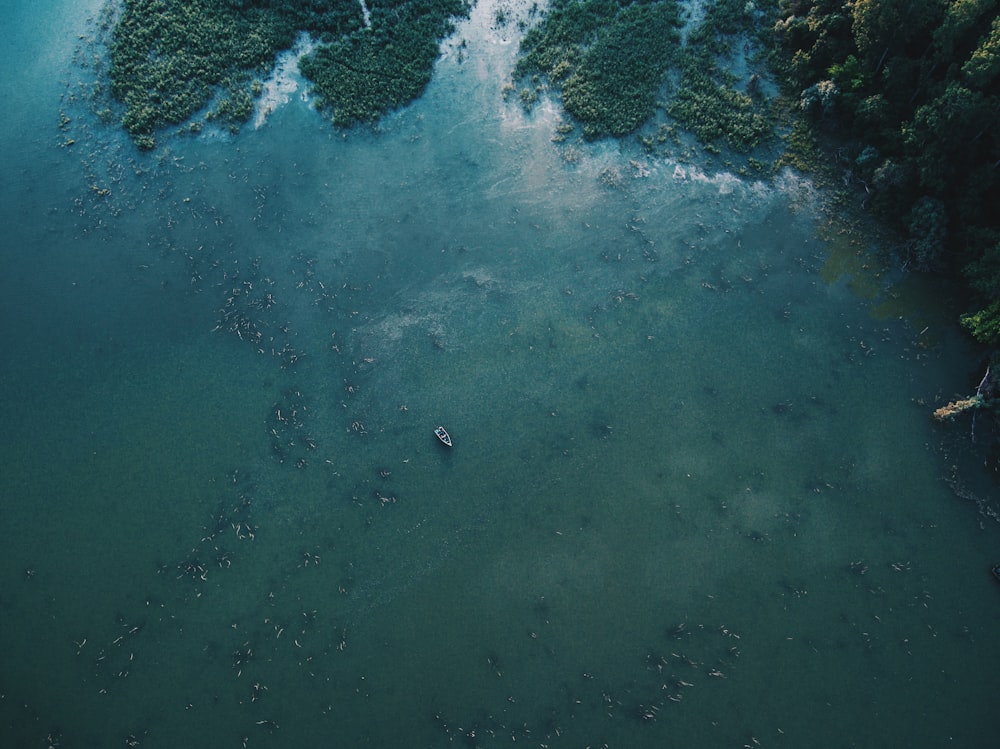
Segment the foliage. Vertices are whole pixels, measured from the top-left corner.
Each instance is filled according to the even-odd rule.
[[[738,151],[752,150],[770,131],[772,126],[765,101],[750,94],[760,78],[752,77],[747,93],[737,90],[722,61],[747,41],[759,12],[754,4],[745,0],[719,0],[708,8],[704,21],[690,34],[686,44],[681,46],[679,12],[675,0],[555,0],[543,22],[529,31],[521,43],[521,57],[515,70],[515,79],[543,73],[561,91],[564,108],[582,123],[584,135],[589,138],[606,135],[621,136],[639,129],[654,113],[656,97],[672,77],[680,80],[676,91],[665,111],[715,151],[721,142]]]
[[[609,0],[556,0],[543,23],[529,30],[520,44],[522,56],[515,70],[515,78],[541,72],[562,88],[564,108],[582,123],[585,136],[591,138],[603,135],[621,136],[633,131],[652,115],[655,94],[661,86],[679,43],[679,15],[675,0],[654,0],[650,2],[620,3]]]
[[[813,127],[842,138],[842,154],[853,152],[853,174],[870,192],[868,204],[906,236],[907,258],[923,269],[965,274],[977,296],[974,311],[962,317],[965,326],[980,340],[1000,343],[1000,265],[997,244],[1000,239],[1000,108],[1000,11],[996,0],[854,0],[847,4],[833,0],[782,0],[780,17],[774,27],[778,64],[789,96],[798,98]]]
[[[689,69],[683,79],[683,85],[667,108],[668,113],[692,131],[703,143],[710,144],[724,141],[734,150],[742,152],[752,150],[772,129],[771,121],[759,109],[752,98],[724,84],[717,83],[709,74],[700,69]]]
[[[745,55],[749,45],[748,40],[761,12],[753,2],[734,0],[718,0],[707,8],[704,20],[689,36],[682,60],[682,75],[677,92],[667,108],[669,114],[715,151],[721,142],[738,152],[752,151],[772,132],[773,122],[767,101],[755,91],[760,77],[755,75],[748,81],[746,93],[736,90],[734,77],[726,69],[726,63],[742,44]]]
[[[947,229],[947,216],[944,204],[938,199],[925,196],[916,201],[912,206],[909,226],[911,253],[918,269],[923,270],[932,270],[937,267],[944,252]]]
[[[1000,345],[1000,301],[994,301],[986,307],[976,312],[963,314],[960,319],[962,324],[976,339],[985,344],[992,345]]]
[[[214,91],[230,73],[240,68],[256,68],[270,60],[279,41],[272,26],[259,14],[237,15],[230,10],[196,0],[126,0],[123,13],[113,33],[111,49],[111,81],[113,94],[126,105],[122,125],[135,137],[151,138],[154,130],[165,125],[180,123],[207,105]]]
[[[592,137],[606,133],[615,136],[624,135],[634,130],[646,120],[652,112],[655,92],[661,85],[670,59],[679,37],[676,28],[678,21],[676,5],[671,2],[661,2],[654,5],[633,5],[620,10],[613,24],[601,33],[583,54],[579,65],[563,82],[563,101],[567,111],[585,123],[585,135]]]
[[[153,147],[156,131],[168,125],[182,123],[215,102],[206,117],[236,128],[252,113],[252,95],[261,88],[252,84],[253,74],[272,68],[277,53],[292,46],[297,31],[306,31],[324,43],[302,68],[340,124],[373,120],[390,107],[397,106],[419,95],[428,81],[440,38],[450,31],[449,17],[467,12],[463,0],[373,0],[370,27],[365,26],[360,3],[355,0],[126,0],[111,40],[111,80],[113,93],[125,106],[122,124],[141,147]]]
[[[980,43],[962,66],[963,79],[971,86],[982,89],[1000,76],[1000,18],[994,18],[989,31],[982,39]]]
[[[301,71],[310,79],[321,98],[320,107],[331,110],[333,123],[342,126],[373,121],[387,110],[403,105],[421,94],[430,79],[434,62],[438,54],[438,41],[452,29],[450,18],[468,10],[460,0],[416,0],[406,3],[392,4],[388,2],[373,5],[370,25],[320,48],[301,61]]]
[[[966,270],[970,277],[970,283],[975,290],[985,297],[995,297],[1000,299],[1000,239],[993,244],[985,248],[978,258],[967,266]]]
[[[618,4],[612,0],[585,0],[578,2],[571,0],[554,0],[543,23],[530,29],[523,38],[520,48],[522,56],[515,69],[515,77],[523,77],[533,72],[543,72],[558,80],[564,79],[571,69],[578,65],[586,46],[600,31],[613,23],[619,9]]]

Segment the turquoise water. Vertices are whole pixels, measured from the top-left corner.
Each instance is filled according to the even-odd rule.
[[[88,85],[86,9],[8,3],[3,79],[6,100],[2,312],[4,338],[0,492],[5,562],[0,580],[0,735],[7,746],[265,746],[770,746],[994,746],[998,592],[987,571],[998,555],[991,488],[965,422],[935,426],[928,412],[977,383],[979,363],[943,315],[882,318],[830,268],[831,245],[820,236],[822,196],[791,173],[765,183],[645,155],[627,144],[552,143],[559,116],[551,105],[527,116],[501,93],[516,50],[513,28],[490,29],[494,8],[483,2],[447,45],[427,95],[371,131],[335,132],[295,94],[256,130],[172,140],[143,155],[69,98]],[[443,423],[456,443],[445,452],[430,431]],[[61,109],[74,121],[59,131]]]

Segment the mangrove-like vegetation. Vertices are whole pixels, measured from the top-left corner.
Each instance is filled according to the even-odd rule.
[[[372,119],[419,96],[429,79],[440,39],[452,30],[450,18],[468,12],[464,0],[373,0],[365,5],[358,0],[304,0],[296,3],[279,0],[126,0],[110,39],[112,93],[124,106],[122,124],[141,148],[153,147],[158,129],[185,123],[198,130],[197,115],[237,129],[253,112],[253,96],[261,91],[252,79],[273,67],[277,53],[292,46],[298,32],[306,32],[321,43],[302,63],[302,73],[312,82],[322,107],[331,110],[334,122],[343,126]]]
[[[760,30],[772,16],[773,4],[748,2],[744,0],[719,0],[705,10],[705,18],[689,32],[681,59],[681,77],[675,93],[667,105],[667,113],[712,150],[724,145],[738,152],[750,152],[770,135],[774,125],[770,102],[762,95],[761,73],[751,72],[742,81],[731,71],[737,58],[745,65],[750,65],[753,53],[768,49],[770,40],[767,36],[761,37]]]
[[[561,88],[563,107],[582,123],[586,137],[619,136],[632,132],[651,116],[656,94],[672,61],[679,42],[679,12],[675,0],[625,4],[612,0],[554,0],[543,22],[528,31],[521,44],[522,56],[515,71],[517,79],[541,73]],[[527,105],[532,101],[530,92],[521,96]]]
[[[300,69],[312,82],[320,97],[319,108],[330,111],[334,124],[345,126],[377,119],[383,112],[407,103],[420,95],[430,79],[440,40],[453,30],[452,17],[468,13],[464,0],[411,0],[407,3],[388,0],[374,0],[370,5],[370,24],[319,48],[301,61]]]
[[[521,100],[530,108],[542,88],[536,80],[540,75],[561,92],[563,108],[582,124],[585,137],[620,136],[636,131],[653,117],[658,107],[714,151],[724,146],[736,151],[750,151],[772,132],[769,106],[760,93],[759,76],[751,75],[741,81],[729,71],[727,63],[737,54],[746,55],[762,19],[771,16],[747,0],[720,0],[706,9],[706,14],[682,43],[680,10],[676,0],[554,0],[541,23],[530,29],[521,43],[522,56],[514,72],[515,80],[532,82],[535,88],[521,88]]]

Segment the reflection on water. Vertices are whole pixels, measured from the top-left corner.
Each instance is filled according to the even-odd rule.
[[[950,465],[970,463],[963,423],[943,430],[927,417],[936,399],[948,399],[967,356],[952,331],[869,313],[869,301],[825,274],[830,246],[816,235],[818,196],[790,172],[765,184],[653,159],[614,143],[551,143],[558,116],[552,107],[527,116],[500,94],[516,46],[488,25],[494,8],[483,2],[456,34],[425,97],[370,132],[333,132],[297,98],[236,138],[174,139],[157,154],[137,156],[115,135],[79,114],[75,152],[54,151],[58,107],[42,96],[31,111],[45,127],[22,128],[6,247],[2,502],[7,538],[0,624],[5,649],[0,731],[15,744],[297,746],[318,740],[346,745],[589,746],[732,745],[871,745],[886,735],[910,746],[987,746],[997,598],[989,573],[997,527],[949,489]],[[456,443],[450,452],[431,433],[445,423]]]

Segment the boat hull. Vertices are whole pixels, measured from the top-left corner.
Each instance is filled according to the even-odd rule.
[[[446,429],[442,426],[437,426],[434,430],[434,434],[441,443],[448,447],[453,447],[452,439]]]

